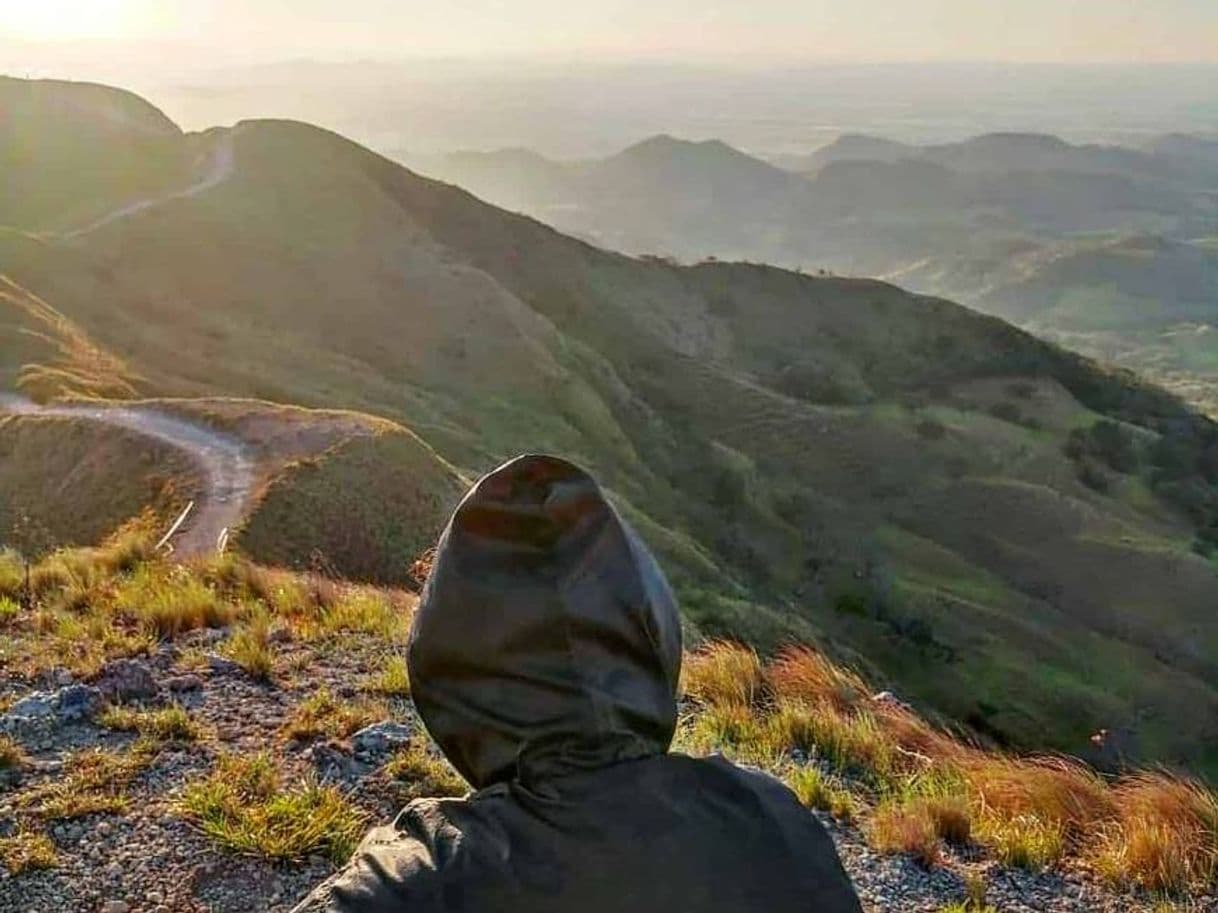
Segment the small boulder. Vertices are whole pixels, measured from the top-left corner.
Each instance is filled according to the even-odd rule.
[[[104,668],[96,684],[105,698],[113,702],[120,702],[144,700],[156,697],[159,690],[155,679],[147,663],[130,659],[112,661]]]
[[[164,680],[164,685],[169,691],[177,694],[201,690],[204,686],[204,681],[200,676],[193,674],[185,674],[171,677]]]
[[[47,692],[33,692],[12,705],[2,719],[10,722],[41,720],[51,719],[55,714],[54,694]]]
[[[105,704],[105,699],[99,688],[76,684],[67,686],[54,695],[55,714],[64,722],[76,722],[92,717]]]
[[[413,732],[409,726],[393,721],[383,721],[364,728],[354,734],[351,739],[352,748],[356,755],[383,755],[392,753],[408,744],[412,740]]]
[[[340,743],[317,743],[304,751],[304,755],[312,764],[317,773],[323,781],[347,780],[354,779],[361,775],[366,769],[348,754]]]

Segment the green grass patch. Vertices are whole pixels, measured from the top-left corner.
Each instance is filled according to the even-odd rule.
[[[430,751],[424,739],[416,738],[409,745],[394,756],[385,767],[385,773],[396,782],[403,784],[408,798],[431,797],[459,797],[468,793],[469,786],[443,757]]]
[[[180,813],[220,846],[238,853],[257,855],[276,860],[296,860],[313,853],[323,853],[338,866],[350,857],[364,829],[367,816],[334,787],[322,786],[310,778],[288,786],[268,754],[248,756],[222,756],[210,776],[187,785],[177,806]]]

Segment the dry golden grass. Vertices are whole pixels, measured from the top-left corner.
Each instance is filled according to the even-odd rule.
[[[390,716],[388,709],[381,704],[363,699],[348,701],[337,698],[327,689],[322,689],[298,705],[281,730],[284,737],[291,740],[306,741],[321,738],[346,738],[364,727],[386,719]]]
[[[1056,757],[1015,757],[979,749],[936,727],[895,702],[873,700],[865,680],[810,649],[789,649],[764,666],[747,647],[717,642],[688,657],[684,688],[701,706],[683,722],[676,747],[697,755],[717,750],[733,758],[765,767],[784,778],[805,805],[829,811],[836,794],[852,795],[853,811],[865,819],[865,830],[877,851],[910,853],[924,864],[936,864],[944,843],[978,843],[1003,864],[1031,869],[1053,866],[1068,855],[1087,863],[1116,886],[1173,892],[1206,889],[1218,884],[1218,799],[1203,785],[1162,774],[1138,774],[1110,783],[1079,761]],[[795,750],[838,773],[843,786],[830,785],[818,768],[790,764]]]
[[[18,770],[25,766],[28,760],[24,751],[21,746],[8,736],[0,735],[0,771]]]
[[[1214,884],[1218,872],[1218,797],[1199,784],[1172,778],[1160,773],[1149,773],[1133,777],[1116,787],[1119,819],[1106,828],[1094,857],[1096,868],[1106,878],[1118,886],[1137,886],[1151,891],[1180,892],[1197,885]]]
[[[682,672],[682,689],[685,694],[705,704],[720,707],[748,707],[760,696],[764,682],[761,662],[755,651],[737,644],[721,641],[712,643],[685,657]]]
[[[845,712],[867,701],[871,692],[859,676],[833,663],[822,654],[809,648],[793,647],[784,651],[765,668],[765,678],[774,694],[779,698],[812,704],[826,703],[840,711]]]
[[[53,868],[59,863],[55,845],[45,833],[28,830],[21,830],[11,836],[0,838],[0,859],[13,877],[29,871]]]
[[[880,853],[901,853],[910,855],[923,866],[929,868],[938,864],[941,858],[941,843],[933,823],[927,816],[907,807],[898,805],[882,805],[873,814],[865,829],[871,844]]]
[[[389,761],[385,768],[386,775],[402,784],[407,798],[434,797],[459,797],[468,793],[469,786],[443,757],[429,750],[426,740],[416,738]]]

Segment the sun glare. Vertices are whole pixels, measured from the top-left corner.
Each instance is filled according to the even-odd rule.
[[[0,0],[0,35],[31,40],[58,40],[121,37],[130,25],[132,0]]]

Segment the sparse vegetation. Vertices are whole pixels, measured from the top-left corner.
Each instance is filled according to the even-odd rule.
[[[677,747],[696,753],[716,750],[764,766],[783,777],[806,805],[831,812],[847,804],[863,820],[866,833],[877,851],[906,853],[929,867],[941,858],[943,845],[978,843],[1005,865],[1030,869],[1052,867],[1069,854],[1086,862],[1116,885],[1180,893],[1214,885],[1218,869],[1218,800],[1209,789],[1161,774],[1130,775],[1111,784],[1079,763],[1060,758],[1016,758],[974,748],[926,723],[902,705],[873,699],[865,681],[811,650],[788,650],[764,666],[749,648],[719,642],[690,658],[703,703],[683,724]],[[832,769],[839,779],[831,782],[818,766],[791,762],[794,751]],[[985,909],[983,892],[964,909]]]
[[[102,749],[89,749],[70,756],[65,763],[62,777],[22,796],[22,802],[43,818],[49,820],[73,819],[95,814],[123,812],[129,805],[127,787],[155,761],[156,745],[143,739],[126,751],[110,751]]]
[[[362,699],[348,701],[336,697],[327,689],[321,689],[300,703],[283,727],[284,738],[302,741],[324,738],[346,738],[362,728],[389,717],[387,709],[379,704]]]
[[[54,842],[44,833],[31,830],[24,830],[7,837],[0,837],[0,860],[11,875],[16,876],[29,871],[54,868],[58,863],[58,856]]]
[[[178,806],[179,812],[217,843],[237,853],[256,853],[273,859],[294,860],[315,852],[325,853],[336,865],[348,860],[363,832],[366,823],[364,814],[335,788],[309,780],[285,786],[282,775],[268,754],[247,756],[222,755],[210,775],[186,786]]]
[[[21,746],[8,736],[0,735],[0,772],[21,769],[27,762],[27,757]]]
[[[176,705],[156,710],[143,710],[120,705],[112,705],[104,710],[97,718],[98,724],[114,730],[137,733],[145,739],[145,746],[156,744],[194,742],[201,736],[199,725],[184,708]]]
[[[416,738],[406,747],[397,753],[385,767],[385,772],[389,777],[405,786],[405,792],[408,798],[464,796],[469,790],[468,785],[444,758],[430,750],[424,739]]]
[[[274,668],[274,651],[271,643],[272,621],[268,613],[264,610],[259,609],[248,614],[246,621],[232,634],[224,646],[225,654],[244,669],[249,675],[257,680],[266,681],[270,679]]]
[[[394,654],[386,658],[380,670],[369,680],[368,687],[372,691],[391,696],[404,697],[410,697],[410,684],[408,667],[405,657],[399,654]]]

